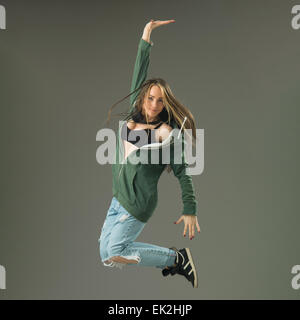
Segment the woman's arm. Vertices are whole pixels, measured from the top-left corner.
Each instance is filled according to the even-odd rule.
[[[134,68],[132,79],[130,92],[132,92],[139,88],[145,80],[146,80],[150,61],[150,54],[151,48],[153,44],[152,42],[150,43],[151,28],[147,24],[144,29],[143,36],[140,40],[139,44],[136,58]],[[141,90],[137,90],[137,91],[130,95],[130,112],[132,109],[135,101]]]
[[[150,60],[150,51],[153,43],[150,39],[151,33],[154,29],[160,26],[171,23],[176,21],[174,20],[169,20],[163,21],[157,20],[155,21],[151,19],[144,28],[143,34],[138,46],[138,50],[135,63],[134,68],[132,79],[130,92],[132,92],[140,87],[146,79]],[[135,91],[130,97],[130,111],[132,110],[134,102],[139,94],[140,90]]]
[[[188,165],[185,160],[184,151],[184,141],[183,141],[181,157],[181,164],[174,164],[174,145],[171,149],[171,160],[170,165],[175,175],[179,181],[181,189],[181,194],[183,205],[183,211],[181,217],[174,223],[178,224],[184,221],[184,227],[183,236],[185,237],[188,230],[190,240],[193,239],[195,235],[195,227],[200,234],[200,228],[197,217],[197,209],[198,203],[195,197],[195,192],[192,177],[186,173],[186,169]]]
[[[181,190],[181,195],[183,206],[183,210],[182,214],[185,215],[197,215],[197,207],[198,203],[195,197],[195,192],[192,177],[186,173],[186,169],[188,166],[183,157],[183,161],[185,161],[181,164],[175,164],[171,162],[170,166],[171,166],[172,169],[174,174],[178,180],[180,184]]]
[[[145,27],[143,32],[142,39],[147,42],[151,44],[152,46],[153,44],[153,43],[150,39],[151,34],[152,30],[153,30],[151,25],[148,23]]]
[[[188,166],[184,159],[184,155],[182,156],[183,164],[175,164],[171,162],[171,167],[175,175],[179,181],[181,189],[181,194],[183,205],[183,211],[181,217],[174,223],[178,224],[184,221],[184,227],[183,236],[185,237],[188,231],[190,241],[195,237],[195,227],[200,234],[200,228],[197,217],[197,209],[198,203],[195,198],[195,194],[193,182],[191,176],[186,173],[186,169]]]
[[[197,205],[198,203],[195,196],[195,192],[193,182],[191,176],[187,174],[186,170],[188,166],[187,162],[185,160],[185,153],[186,143],[187,143],[184,139],[184,135],[181,135],[181,149],[177,149],[174,143],[171,144],[170,151],[170,166],[175,176],[178,180],[180,184],[182,201],[183,205],[182,215],[197,215]],[[158,137],[162,137],[163,140],[168,137],[171,133],[172,127],[164,123],[158,130],[160,129]],[[176,143],[180,143],[180,140],[176,141]],[[176,157],[176,163],[174,162]],[[177,161],[180,159],[182,161]]]

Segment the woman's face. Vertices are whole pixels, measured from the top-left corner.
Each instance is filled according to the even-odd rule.
[[[161,90],[158,86],[154,85],[155,86],[152,86],[150,90],[149,97],[145,97],[143,108],[150,120],[150,121],[154,120],[163,109],[164,108],[162,94]]]

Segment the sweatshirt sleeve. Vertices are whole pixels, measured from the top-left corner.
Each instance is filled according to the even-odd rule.
[[[140,37],[140,42],[139,42],[137,54],[135,62],[130,91],[131,92],[135,90],[146,80],[150,59],[150,55],[151,47],[153,46],[153,42],[150,43],[141,38]],[[141,90],[138,90],[130,96],[130,110],[128,111],[132,111],[133,107],[133,105],[140,91]]]
[[[185,162],[184,153],[182,150],[182,160],[180,164],[175,164],[173,159],[175,157],[171,157],[170,165],[172,169],[174,174],[179,181],[180,186],[181,190],[181,197],[183,204],[183,209],[182,214],[185,215],[197,215],[197,207],[198,203],[195,197],[194,185],[193,184],[192,177],[186,173],[186,169],[189,165]],[[184,142],[183,144],[183,149],[184,147]]]

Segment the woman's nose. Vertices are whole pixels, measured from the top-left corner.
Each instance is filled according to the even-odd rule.
[[[158,106],[158,102],[156,101],[152,101],[152,107],[155,108]]]

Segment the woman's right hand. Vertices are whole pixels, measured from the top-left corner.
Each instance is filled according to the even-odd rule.
[[[147,23],[145,27],[146,28],[151,30],[155,30],[154,29],[163,25],[164,25],[175,22],[174,18],[173,20],[155,20],[151,19],[150,22]]]

